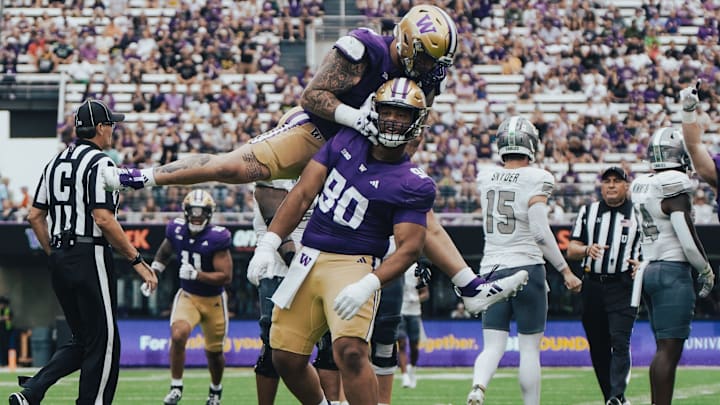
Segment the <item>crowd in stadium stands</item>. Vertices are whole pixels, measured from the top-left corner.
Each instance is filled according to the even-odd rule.
[[[677,119],[678,90],[702,78],[700,94],[707,107],[701,114],[707,124],[718,122],[720,55],[719,37],[720,5],[717,1],[644,0],[640,9],[619,8],[608,0],[460,1],[441,1],[457,23],[460,40],[454,68],[448,75],[446,88],[429,117],[424,144],[415,158],[439,184],[436,211],[443,213],[474,213],[481,209],[474,179],[485,165],[493,165],[494,129],[508,115],[519,113],[529,116],[541,133],[538,163],[556,174],[559,190],[552,204],[554,218],[565,223],[580,206],[593,198],[598,182],[593,164],[604,164],[612,157],[632,174],[640,168],[632,163],[645,157],[648,139],[655,129]],[[114,110],[117,102],[107,86],[128,79],[133,88],[130,113],[168,113],[169,118],[148,124],[141,119],[115,129],[117,140],[110,156],[120,165],[142,167],[166,163],[185,153],[218,153],[230,151],[273,126],[285,110],[295,105],[312,72],[307,68],[299,75],[288,75],[280,64],[279,41],[304,41],[306,27],[324,15],[322,0],[234,1],[209,0],[202,2],[159,0],[134,1],[108,0],[85,1],[9,0],[5,7],[64,7],[57,17],[4,13],[0,63],[5,74],[15,73],[20,55],[28,55],[37,72],[57,72],[63,64],[73,83],[88,83],[83,97],[102,99]],[[179,210],[178,202],[185,189],[172,187],[169,193],[149,191],[123,194],[122,210],[128,215]],[[356,0],[356,8],[386,34],[414,2],[407,0]],[[251,186],[217,186],[212,189],[221,211],[248,211],[252,209]],[[269,87],[244,78],[237,87],[222,83],[220,74],[266,73],[274,78]],[[166,92],[157,84],[147,91],[145,75],[156,73],[176,75]],[[695,200],[697,210],[714,211],[712,189],[699,187]],[[66,121],[59,124],[58,133],[64,143],[73,141],[73,113],[68,111]],[[479,67],[495,67],[499,76],[520,77],[520,81],[493,84]],[[140,7],[175,9],[174,14],[150,18],[136,10]],[[575,94],[581,102],[561,103],[544,100]],[[83,25],[77,22],[83,7],[93,7],[92,15]],[[504,83],[513,84],[505,100],[495,96]],[[90,88],[98,81],[106,83],[98,93]],[[681,33],[687,27],[697,28],[691,36]],[[268,94],[281,95],[271,104]],[[103,63],[104,74],[93,67]],[[584,165],[591,170],[574,170]]]

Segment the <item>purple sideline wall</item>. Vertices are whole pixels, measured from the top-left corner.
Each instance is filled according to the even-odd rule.
[[[480,320],[464,321],[423,321],[427,339],[421,344],[419,365],[441,367],[472,366],[482,346],[482,333]],[[120,320],[119,325],[121,340],[121,366],[168,366],[169,326],[167,321],[144,321]],[[549,321],[541,346],[541,362],[543,366],[591,366],[588,345],[580,321]],[[686,342],[681,365],[720,365],[720,322],[697,321],[692,324],[692,335]],[[227,366],[253,366],[260,351],[259,328],[256,321],[231,321],[225,344]],[[636,322],[631,344],[633,366],[648,366],[655,351],[655,343],[647,321]],[[200,328],[195,328],[188,343],[187,366],[206,366],[203,348],[204,341]],[[519,359],[517,335],[513,327],[505,355],[501,361],[500,366],[517,366]]]

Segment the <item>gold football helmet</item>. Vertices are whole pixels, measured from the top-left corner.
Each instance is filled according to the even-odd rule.
[[[376,91],[374,107],[378,114],[378,128],[379,132],[377,138],[382,145],[392,148],[400,146],[419,136],[421,132],[427,113],[425,96],[421,88],[412,80],[402,77],[387,81]]]
[[[419,5],[412,8],[395,27],[394,34],[397,41],[397,50],[405,70],[405,74],[410,77],[416,79],[438,66],[447,67],[452,65],[454,55],[456,51],[458,34],[455,24],[445,11],[438,7],[430,5]],[[423,54],[429,56],[434,62],[432,68],[425,71],[420,71],[423,65],[419,60]]]
[[[183,201],[183,210],[187,226],[191,233],[198,233],[203,231],[209,223],[216,205],[214,200],[208,192],[200,189],[195,189],[186,195]]]

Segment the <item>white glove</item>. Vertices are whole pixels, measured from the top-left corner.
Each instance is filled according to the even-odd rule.
[[[179,276],[181,279],[190,280],[196,280],[198,276],[199,271],[192,265],[188,263],[183,263],[180,268],[179,271]]]
[[[715,275],[709,263],[705,267],[703,271],[699,275],[697,281],[701,284],[701,288],[698,294],[701,298],[707,297],[710,293],[714,286]]]
[[[280,237],[273,232],[266,232],[263,236],[257,243],[253,256],[248,265],[247,272],[247,277],[251,284],[258,286],[260,280],[267,274],[271,267],[275,265],[277,251],[282,241]]]
[[[374,100],[375,96],[373,92],[366,100],[360,108],[356,109],[345,104],[341,104],[335,109],[334,117],[336,122],[353,129],[359,132],[370,140],[373,144],[377,145],[377,138],[378,132],[377,125],[378,114],[374,109]]]
[[[695,111],[699,103],[698,88],[700,83],[698,82],[695,87],[688,87],[680,91],[680,99],[683,107],[683,111],[690,112]]]
[[[697,122],[696,109],[699,103],[698,89],[701,81],[698,81],[695,87],[689,87],[684,89],[680,91],[680,98],[683,109],[681,113],[681,119],[683,123],[691,124]]]
[[[146,283],[142,283],[140,289],[142,294],[146,297],[151,297],[149,296],[153,293],[152,292],[149,285]]]
[[[341,290],[335,299],[333,308],[342,320],[350,320],[356,315],[359,310],[381,286],[380,280],[372,273],[365,276],[360,280],[347,286]]]

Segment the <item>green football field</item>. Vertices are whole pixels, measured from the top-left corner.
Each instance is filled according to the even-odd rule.
[[[417,389],[403,389],[398,373],[395,380],[393,403],[397,405],[446,404],[463,404],[471,383],[472,370],[468,368],[420,368]],[[550,405],[589,404],[603,404],[592,370],[588,368],[545,368],[543,372],[542,393],[542,403]],[[160,404],[169,387],[169,371],[162,369],[122,369],[114,404]],[[703,405],[720,405],[720,368],[680,368],[677,378],[674,404]],[[254,374],[251,369],[234,368],[225,370],[223,404],[255,404]],[[513,368],[501,368],[489,386],[485,404],[521,404],[522,400],[517,379],[517,370]],[[205,369],[191,369],[186,371],[183,404],[203,404],[206,397],[208,386],[208,375]],[[50,390],[43,404],[73,404],[76,396],[78,375],[74,374],[62,380]],[[649,404],[648,368],[633,368],[627,396],[633,404]],[[16,390],[16,375],[33,373],[32,369],[17,373],[0,371],[0,399],[2,404],[11,392]],[[296,404],[297,402],[285,388],[281,387],[276,404]]]

